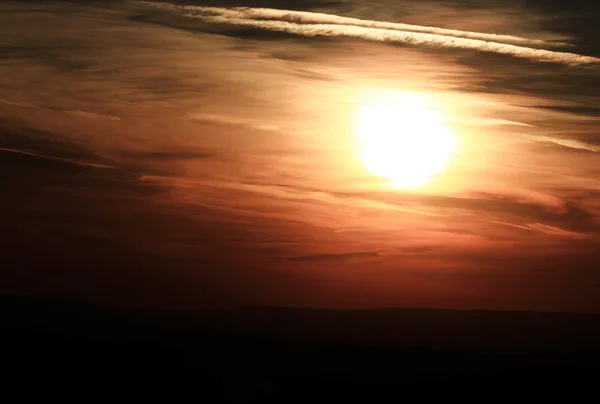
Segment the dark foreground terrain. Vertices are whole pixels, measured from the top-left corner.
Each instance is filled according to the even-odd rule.
[[[462,402],[540,402],[553,398],[568,402],[597,402],[600,371],[600,317],[588,315],[551,314],[516,312],[473,312],[407,309],[345,311],[281,308],[240,308],[191,312],[116,310],[76,302],[42,298],[5,296],[0,299],[0,389],[2,402],[114,402],[118,401],[172,403],[201,402],[266,402],[289,403],[326,402],[431,402],[440,400]]]

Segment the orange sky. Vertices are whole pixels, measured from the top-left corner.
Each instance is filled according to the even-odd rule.
[[[568,64],[536,60],[539,43],[524,58],[474,49],[386,44],[371,40],[282,34],[259,27],[252,36],[239,27],[180,16],[186,9],[164,10],[136,2],[101,7],[48,4],[7,3],[0,15],[0,156],[5,167],[2,174],[3,241],[10,251],[4,283],[25,290],[40,290],[126,304],[271,304],[340,307],[407,306],[585,311],[599,311],[600,171],[600,99],[592,89],[598,85],[598,63]],[[367,172],[359,160],[354,128],[356,109],[365,95],[381,90],[425,93],[442,107],[462,145],[446,170],[428,186],[417,191],[391,189]],[[441,3],[390,17],[386,20],[466,31],[492,32],[546,41],[545,48],[581,56],[577,48],[559,49],[551,41],[577,42],[572,38],[543,29],[544,13],[533,10],[488,8],[468,13],[462,19]],[[345,16],[380,21],[387,15],[355,6]],[[341,11],[324,7],[314,10],[332,15]]]

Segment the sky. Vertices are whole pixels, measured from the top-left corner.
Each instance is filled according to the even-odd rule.
[[[600,7],[577,1],[410,1],[230,0],[201,1],[2,1],[0,7],[0,244],[2,251],[1,292],[54,294],[121,306],[184,307],[271,305],[340,308],[408,307],[585,312],[600,313],[600,51],[595,21]],[[439,110],[460,144],[446,166],[428,185],[414,190],[397,188],[366,170],[356,138],[356,112],[380,94],[420,94]],[[398,131],[408,129],[406,115],[397,118]]]

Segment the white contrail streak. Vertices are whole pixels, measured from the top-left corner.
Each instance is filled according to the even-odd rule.
[[[233,19],[274,20],[300,24],[322,24],[341,25],[402,31],[427,33],[460,38],[475,39],[521,45],[554,46],[568,46],[564,43],[554,43],[542,40],[514,36],[448,29],[426,26],[351,18],[330,14],[263,8],[244,8],[238,7],[232,8],[206,7],[185,7],[188,14],[197,13],[201,15],[209,15],[220,16]]]
[[[467,49],[505,54],[532,60],[561,63],[572,65],[600,63],[599,58],[564,52],[560,52],[512,44],[518,40],[523,42],[532,41],[524,38],[444,29],[356,19],[325,14],[269,9],[200,7],[147,2],[149,5],[178,12],[187,17],[196,18],[209,23],[234,25],[307,36],[349,37],[382,42],[404,43],[408,44]],[[328,21],[328,23],[317,23],[320,21]]]

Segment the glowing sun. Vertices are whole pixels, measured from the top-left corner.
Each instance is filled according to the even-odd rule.
[[[371,174],[388,180],[393,187],[408,189],[419,188],[431,182],[434,176],[445,169],[458,146],[458,140],[451,128],[446,125],[442,113],[433,107],[424,94],[399,92],[375,96],[361,104],[356,114],[356,133],[358,140],[358,151],[360,159],[366,168]]]

